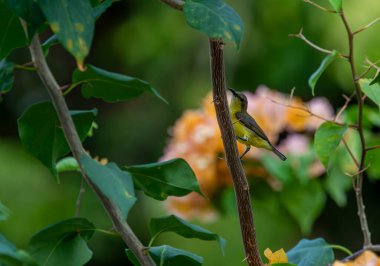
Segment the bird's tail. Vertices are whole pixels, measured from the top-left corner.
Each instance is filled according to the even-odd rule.
[[[272,151],[283,161],[285,161],[287,159],[285,155],[284,155],[274,147],[272,145]]]

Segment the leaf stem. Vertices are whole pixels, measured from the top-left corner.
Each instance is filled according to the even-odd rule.
[[[23,65],[20,65],[16,64],[18,65],[13,66],[17,69],[29,71],[36,71],[38,70],[34,67],[31,67]]]
[[[29,48],[34,64],[38,71],[38,73],[50,96],[53,102],[65,136],[71,151],[76,159],[81,169],[82,176],[99,198],[112,221],[114,227],[123,240],[139,261],[141,265],[148,266],[154,266],[155,264],[149,255],[144,252],[145,248],[129,226],[124,220],[116,207],[90,180],[86,175],[80,161],[80,157],[85,154],[85,152],[70,115],[69,110],[62,94],[60,87],[52,74],[43,54],[40,41],[37,34],[33,38]]]
[[[249,266],[262,266],[263,264],[259,252],[253,218],[250,196],[249,187],[239,156],[237,148],[236,139],[229,111],[226,93],[224,57],[224,42],[220,39],[210,39],[210,54],[211,74],[213,90],[213,102],[215,107],[218,124],[220,129],[226,156],[227,164],[231,174],[234,186],[239,216],[240,225],[245,251],[246,260]]]
[[[75,216],[78,217],[80,216],[80,211],[81,203],[83,196],[85,192],[85,182],[83,177],[81,180],[80,189],[77,197],[76,204],[76,209]]]
[[[333,249],[334,249],[342,251],[346,253],[350,256],[353,254],[350,250],[345,247],[340,245],[336,245],[332,244],[333,245],[328,245]]]
[[[363,245],[364,247],[371,246],[371,234],[369,230],[362,193],[364,165],[367,150],[366,149],[366,143],[364,135],[363,126],[363,106],[364,100],[362,97],[361,88],[357,77],[355,65],[354,52],[354,34],[352,31],[343,10],[339,14],[346,30],[348,39],[348,44],[349,50],[348,59],[350,66],[352,78],[354,84],[355,92],[358,104],[358,132],[360,137],[361,147],[361,155],[359,165],[358,173],[356,177],[356,182],[354,187],[356,198],[359,218],[362,232],[364,240]]]

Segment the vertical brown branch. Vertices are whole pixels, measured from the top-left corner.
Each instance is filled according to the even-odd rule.
[[[253,266],[259,266],[263,265],[259,252],[256,237],[250,198],[249,188],[247,180],[239,158],[234,131],[229,112],[226,94],[224,60],[224,55],[223,51],[224,47],[224,42],[220,39],[210,39],[210,57],[213,92],[213,96],[217,119],[221,133],[226,155],[228,166],[233,180],[240,222],[241,231],[244,245],[246,258],[248,265]]]
[[[80,162],[80,158],[85,152],[82,145],[69,112],[69,110],[63,96],[59,86],[50,70],[42,51],[40,41],[38,35],[35,35],[29,48],[32,57],[33,63],[54,104],[59,119],[66,139],[69,145],[70,149],[80,166],[82,175],[92,189],[97,195],[101,201],[107,213],[111,219],[115,229],[118,232],[125,243],[143,266],[155,266],[155,264],[145,249],[145,248],[122,217],[114,204],[89,180],[84,171]]]
[[[358,211],[358,215],[360,220],[361,228],[364,240],[363,246],[368,247],[372,245],[371,240],[371,233],[370,233],[366,215],[362,192],[363,186],[364,165],[366,156],[366,143],[363,130],[363,101],[361,89],[358,78],[356,72],[354,54],[354,36],[355,36],[350,27],[343,11],[339,14],[345,27],[347,33],[348,39],[349,54],[348,57],[349,62],[357,100],[358,104],[358,132],[360,137],[361,145],[361,155],[359,165],[358,173],[356,177],[355,192]]]

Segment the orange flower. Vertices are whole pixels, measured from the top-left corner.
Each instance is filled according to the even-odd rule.
[[[194,193],[182,198],[170,197],[166,205],[171,211],[185,218],[202,217],[208,220],[213,217],[217,217],[217,212],[212,204],[213,199],[225,188],[233,185],[228,168],[226,164],[223,145],[216,117],[212,96],[210,94],[204,98],[201,109],[185,111],[181,118],[179,118],[170,132],[172,136],[161,160],[166,160],[178,157],[185,159],[192,168],[198,180],[201,190],[211,200],[209,201]],[[282,132],[287,132],[285,139],[281,140],[280,149],[287,154],[292,154],[300,156],[308,151],[310,144],[310,140],[307,136],[293,133],[294,131],[315,130],[323,120],[309,115],[294,115],[294,108],[287,108],[286,104],[301,106],[305,105],[300,98],[296,98],[289,101],[289,96],[269,89],[260,85],[255,94],[248,92],[244,93],[248,99],[248,111],[263,129],[273,144],[277,142]],[[245,160],[250,162],[245,164],[246,175],[250,178],[260,178],[266,181],[276,190],[280,190],[282,186],[278,180],[270,175],[260,162],[261,154],[269,154],[265,150],[254,148],[245,156]],[[319,115],[332,116],[332,110],[327,101],[321,98],[316,98],[309,103],[309,107]],[[319,176],[324,170],[317,161],[310,171],[311,177]],[[238,144],[240,155],[245,149],[244,145]]]

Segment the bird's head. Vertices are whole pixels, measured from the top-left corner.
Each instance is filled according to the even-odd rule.
[[[241,110],[245,111],[247,110],[248,102],[247,97],[241,92],[239,92],[231,88],[228,88],[228,89],[232,94],[231,106],[232,105],[238,105],[238,106]]]

